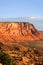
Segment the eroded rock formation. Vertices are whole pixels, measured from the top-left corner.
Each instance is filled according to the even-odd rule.
[[[23,23],[17,22],[19,23],[15,22],[8,22],[10,23],[6,22],[7,23],[3,22],[5,23],[0,23],[0,41],[4,41],[2,42],[7,41],[5,42],[10,41],[15,42],[20,41],[24,41],[35,40],[39,40],[43,39],[43,35],[32,25],[34,24],[27,23],[21,22]]]

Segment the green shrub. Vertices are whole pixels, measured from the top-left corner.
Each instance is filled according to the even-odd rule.
[[[0,62],[4,65],[16,65],[16,63],[14,59],[13,59],[7,54],[1,51],[0,54]]]

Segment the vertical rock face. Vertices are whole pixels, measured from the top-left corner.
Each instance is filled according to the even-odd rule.
[[[38,31],[37,30],[33,25],[34,24],[27,23],[21,22],[23,23],[17,22],[8,22],[10,23],[6,22],[7,23],[3,22],[5,23],[0,23],[0,41],[7,41],[5,42],[10,41],[16,42],[19,41],[25,41],[34,40],[38,40],[43,39],[43,35]]]

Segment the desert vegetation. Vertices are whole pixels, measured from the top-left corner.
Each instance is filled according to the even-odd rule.
[[[34,47],[31,47],[22,45],[22,43],[20,44],[21,43],[17,43],[15,44],[17,45],[13,44],[9,47],[6,47],[6,44],[5,46],[1,45],[0,52],[0,63],[3,65],[43,65],[43,50],[42,49],[40,50]],[[24,43],[26,44],[25,41]],[[33,42],[33,44],[34,44],[34,43]],[[13,48],[10,48],[11,47]],[[6,49],[6,50],[5,51],[5,49]],[[7,51],[7,49],[8,49],[8,50]]]
[[[16,65],[16,61],[7,54],[4,52],[2,51],[4,50],[0,50],[0,63],[3,65]]]

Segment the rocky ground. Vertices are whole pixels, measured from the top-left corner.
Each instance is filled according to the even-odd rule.
[[[3,52],[7,54],[11,57],[16,61],[16,65],[43,65],[43,50],[41,50],[34,48],[26,47],[22,45],[15,43],[13,44],[9,45],[11,46],[7,45],[2,46],[4,45],[2,45],[0,49],[3,49]]]

